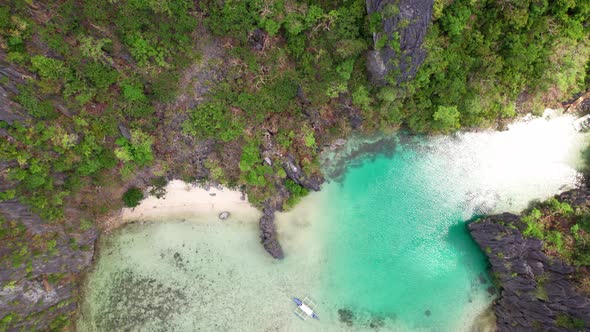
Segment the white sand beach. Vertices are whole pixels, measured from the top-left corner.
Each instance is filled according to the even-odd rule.
[[[136,208],[126,208],[122,209],[120,218],[123,222],[130,221],[155,221],[165,219],[178,219],[199,217],[200,220],[211,220],[217,218],[220,213],[225,211],[230,213],[230,220],[238,220],[242,222],[257,222],[262,213],[247,202],[247,198],[240,191],[219,187],[211,187],[207,189],[178,180],[172,180],[167,184],[165,197],[159,199],[153,196],[146,197]]]

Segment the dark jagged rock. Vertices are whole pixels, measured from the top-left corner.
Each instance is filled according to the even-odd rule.
[[[12,235],[0,235],[0,318],[8,316],[14,317],[7,330],[41,331],[48,330],[52,321],[59,317],[70,317],[76,312],[80,273],[91,264],[94,252],[94,244],[99,232],[94,225],[74,230],[75,223],[46,222],[27,206],[14,199],[0,202],[0,228],[7,227]],[[0,180],[0,192],[12,189],[13,183]],[[7,163],[0,163],[0,174],[11,165]]]
[[[281,246],[277,238],[276,229],[274,222],[275,215],[275,208],[269,204],[267,204],[263,210],[263,215],[259,222],[259,227],[261,234],[261,242],[266,251],[270,254],[273,258],[280,259],[284,258],[284,254]]]
[[[15,121],[18,122],[22,122],[29,117],[26,113],[22,111],[21,107],[17,104],[11,101],[8,96],[8,93],[4,87],[0,86],[0,121],[4,121],[12,125]]]
[[[21,224],[25,233],[0,244],[0,317],[15,315],[20,318],[14,320],[11,328],[22,330],[47,330],[51,322],[58,317],[68,317],[73,315],[77,308],[79,281],[79,274],[91,264],[94,252],[94,242],[98,235],[95,227],[75,234],[66,232],[66,226],[59,224],[50,224],[42,220],[26,206],[15,200],[0,202],[0,215],[13,225]],[[52,249],[35,253],[32,248],[41,245]],[[14,257],[27,257],[15,265]]]
[[[288,177],[289,178],[296,183],[310,190],[319,191],[320,187],[324,180],[321,176],[309,176],[305,174],[296,162],[294,157],[291,155],[287,155],[283,160],[283,167]]]
[[[524,228],[519,216],[508,213],[490,216],[469,224],[471,235],[486,254],[492,267],[494,277],[501,287],[500,296],[494,303],[494,311],[497,318],[497,331],[568,331],[556,323],[558,317],[565,315],[573,319],[584,322],[584,330],[590,329],[590,299],[578,293],[571,279],[574,269],[561,261],[547,257],[542,251],[543,244],[540,239],[524,237],[521,232]],[[579,191],[575,190],[560,196],[571,201],[589,200],[588,189]]]
[[[265,249],[273,258],[280,259],[284,258],[284,254],[277,237],[275,223],[274,225],[275,211],[281,210],[285,201],[289,196],[289,192],[283,187],[278,189],[278,193],[272,198],[265,202],[263,210],[263,215],[259,222],[259,226],[262,245]],[[288,178],[307,189],[319,191],[324,179],[319,175],[307,176],[297,164],[293,155],[288,155],[282,159],[282,165],[286,172]]]
[[[10,99],[9,94],[18,94],[18,91],[16,87],[16,83],[24,83],[23,75],[17,72],[14,68],[7,66],[0,62],[0,78],[6,79],[8,83],[0,85],[0,121],[4,121],[10,124],[17,122],[22,122],[30,117],[22,108],[22,107]]]
[[[367,68],[374,83],[382,85],[387,83],[387,75],[393,72],[398,83],[411,79],[426,56],[426,51],[421,47],[431,20],[433,0],[367,0],[366,3],[368,15],[377,12],[382,15],[382,31],[374,34],[373,38],[375,46],[383,38],[387,38],[384,48],[374,50],[368,53]],[[399,33],[399,49],[393,49],[390,42],[394,40]]]
[[[266,35],[263,30],[259,29],[260,28],[256,28],[250,33],[249,37],[249,41],[252,48],[259,51],[263,49],[266,37]]]
[[[133,139],[130,131],[124,124],[120,123],[118,126],[118,128],[122,136],[129,140]]]

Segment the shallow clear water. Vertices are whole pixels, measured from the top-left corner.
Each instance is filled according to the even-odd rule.
[[[280,263],[267,257],[257,240],[257,223],[250,220],[231,220],[225,225],[213,218],[138,224],[123,228],[103,242],[95,270],[89,277],[78,327],[82,331],[138,330],[215,331],[239,330],[244,331],[304,330],[333,331],[351,330],[440,331],[467,331],[492,300],[486,289],[490,286],[485,270],[485,258],[467,234],[464,221],[479,213],[522,210],[531,200],[544,198],[575,185],[579,178],[575,168],[585,137],[572,131],[570,117],[561,117],[551,120],[538,119],[517,124],[506,132],[470,133],[447,137],[420,139],[397,144],[394,155],[372,158],[349,169],[341,180],[325,185],[321,192],[310,195],[293,212],[278,215],[279,235],[287,256]],[[319,304],[317,311],[322,321],[299,321],[291,312],[295,308],[289,297],[311,295]]]

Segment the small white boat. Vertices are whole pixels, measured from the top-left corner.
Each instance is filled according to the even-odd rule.
[[[319,318],[315,312],[314,311],[317,306],[318,305],[309,298],[310,297],[304,297],[303,301],[299,299],[294,297],[293,300],[297,305],[297,307],[294,312],[300,319],[305,320],[309,317],[319,320]]]

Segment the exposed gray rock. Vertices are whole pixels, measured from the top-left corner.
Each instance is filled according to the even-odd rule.
[[[273,257],[279,259],[284,258],[284,253],[277,237],[275,223],[274,225],[275,211],[282,211],[283,204],[289,196],[289,193],[284,186],[277,186],[278,192],[270,199],[264,203],[263,214],[259,222],[261,242],[266,251]],[[310,176],[305,174],[292,155],[288,155],[281,158],[281,164],[286,173],[288,178],[307,189],[317,191],[319,191],[324,179],[321,175],[314,175]]]
[[[19,83],[23,83],[24,81],[23,75],[15,70],[15,69],[0,62],[0,77],[8,82],[0,84],[0,121],[4,121],[10,124],[14,123],[15,121],[22,122],[30,117],[22,108],[22,107],[10,99],[10,94],[19,94],[15,84]],[[0,50],[0,59],[2,55]]]
[[[492,267],[493,274],[501,287],[500,296],[494,304],[498,331],[565,331],[569,330],[556,325],[556,319],[562,314],[584,322],[584,330],[590,329],[590,299],[578,293],[574,285],[570,280],[575,269],[561,261],[547,257],[541,250],[543,245],[540,239],[524,237],[520,231],[525,227],[516,214],[504,213],[504,214],[489,216],[468,225],[472,236],[486,254]],[[584,191],[566,193],[561,196],[575,200],[584,195]]]
[[[0,223],[0,228],[8,226],[14,232],[15,236],[0,236],[0,319],[8,315],[17,315],[7,330],[46,331],[51,322],[60,315],[71,316],[76,309],[79,281],[78,274],[92,263],[94,243],[99,233],[94,225],[84,230],[78,228],[76,223],[45,221],[27,206],[16,200],[0,201],[0,215],[8,224]],[[0,178],[0,192],[11,188],[13,184]],[[0,163],[0,173],[11,165]],[[22,257],[16,261],[14,257]],[[21,227],[22,231],[15,231]]]
[[[253,49],[259,51],[263,50],[265,43],[266,35],[264,31],[258,28],[255,28],[250,34],[248,40],[250,44]]]
[[[381,38],[386,38],[384,48],[372,50],[368,53],[367,68],[373,82],[380,85],[386,84],[388,74],[393,74],[398,83],[411,79],[426,56],[426,51],[421,47],[431,21],[433,0],[367,0],[366,4],[368,15],[377,12],[382,14],[382,30],[374,34],[373,38],[375,46]],[[391,41],[399,42],[399,49],[394,49],[391,45]]]
[[[124,124],[120,123],[118,126],[120,132],[122,136],[129,140],[133,139],[130,131]]]
[[[67,233],[63,224],[49,224],[41,219],[27,207],[16,201],[0,202],[0,212],[7,220],[22,223],[26,229],[26,235],[2,240],[0,247],[0,318],[12,314],[20,318],[12,321],[11,329],[24,330],[47,330],[49,324],[60,315],[71,316],[77,308],[79,280],[78,275],[92,263],[94,243],[98,233],[94,227],[86,231],[75,234]],[[43,251],[39,253],[34,253],[34,241],[52,241],[52,249]],[[28,256],[19,263],[15,264],[11,258],[22,253],[22,248],[27,248]],[[43,240],[35,240],[36,237]]]
[[[4,121],[12,125],[15,121],[17,122],[21,122],[30,117],[24,112],[23,112],[21,107],[17,104],[13,102],[9,99],[7,91],[4,87],[0,86],[0,121]]]
[[[289,178],[296,183],[308,189],[315,191],[319,191],[320,187],[324,180],[321,176],[309,176],[305,174],[301,168],[296,162],[294,157],[290,154],[282,159],[284,169],[288,177]]]

